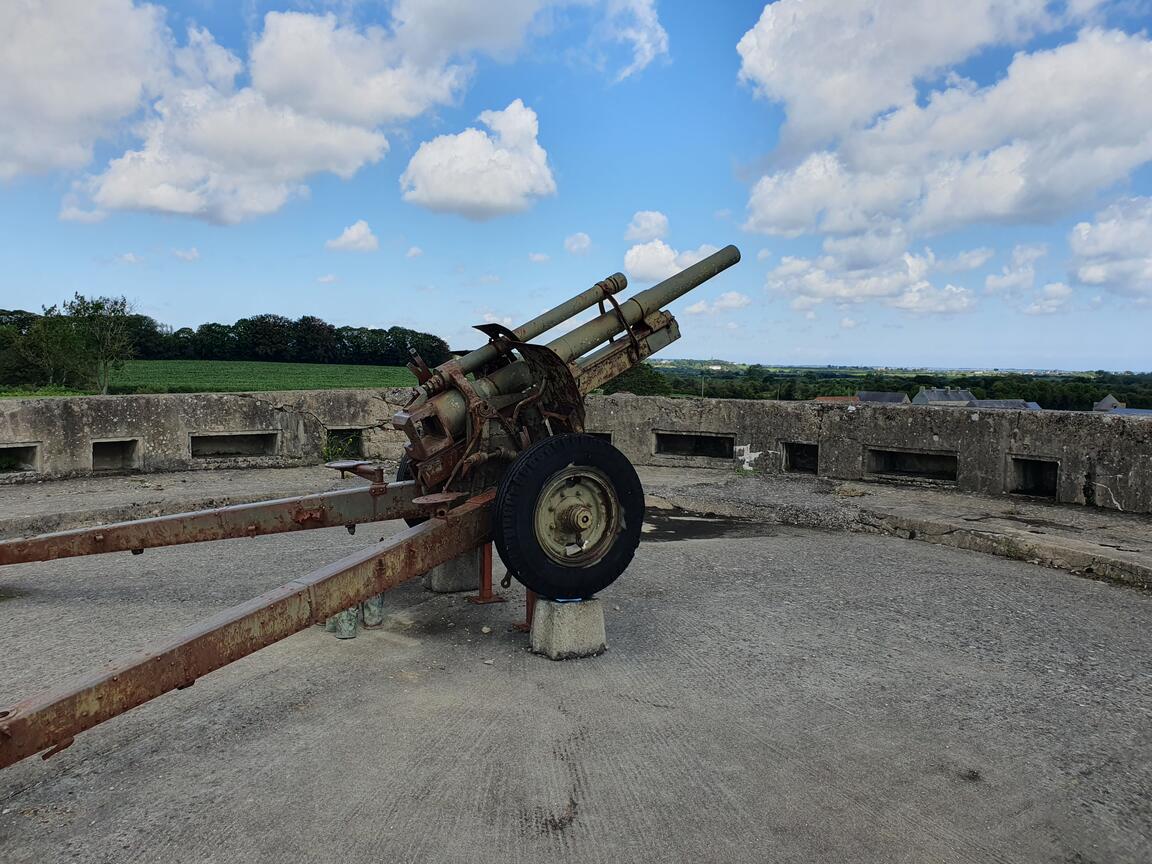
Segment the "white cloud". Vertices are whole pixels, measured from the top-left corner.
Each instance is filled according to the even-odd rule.
[[[452,103],[463,88],[468,74],[463,66],[437,62],[417,63],[405,56],[401,45],[384,28],[372,26],[362,29],[340,25],[333,14],[315,15],[290,12],[271,12],[266,15],[264,30],[251,49],[252,86],[274,103],[285,105],[299,112],[334,121],[370,126],[414,118],[434,106]],[[496,22],[504,16],[489,15]],[[400,4],[408,9],[416,4]]]
[[[414,245],[409,247],[405,254],[409,258],[414,258],[422,256],[424,254],[422,248]]]
[[[137,265],[142,263],[144,259],[132,252],[128,252],[117,256],[116,260],[120,263],[131,265]]]
[[[594,32],[595,40],[622,43],[630,52],[631,60],[614,78],[618,82],[640,71],[668,50],[668,37],[659,20],[654,0],[502,0],[496,15],[490,5],[467,0],[399,0],[393,7],[397,43],[414,62],[428,64],[443,62],[446,58],[482,52],[502,61],[512,60],[529,34],[545,32],[557,24],[559,17],[548,12],[566,7],[593,7],[597,16]]]
[[[96,140],[132,139],[127,150],[93,175],[75,182],[58,215],[65,221],[96,222],[117,208],[172,213],[229,223],[273,212],[293,198],[308,195],[307,178],[326,172],[345,179],[384,156],[389,145],[379,126],[404,121],[458,100],[473,69],[476,52],[511,60],[529,33],[542,33],[563,20],[542,14],[546,7],[591,5],[597,38],[622,40],[632,47],[633,61],[621,76],[632,74],[666,50],[666,37],[650,0],[506,0],[495,15],[487,6],[461,0],[397,0],[383,25],[361,25],[353,15],[270,11],[248,43],[248,63],[216,43],[209,31],[191,26],[182,42],[166,28],[164,7],[130,0],[11,0],[0,5],[0,31],[6,44],[0,58],[0,181],[33,172],[82,168],[91,161]],[[481,118],[492,131],[446,137],[480,146],[468,153],[485,164],[465,166],[465,201],[455,203],[475,218],[523,209],[536,197],[555,193],[555,183],[535,136],[535,114],[517,102],[504,112],[486,112]],[[409,199],[452,208],[454,203],[428,183],[408,189]],[[475,194],[491,192],[484,177],[496,188],[490,204],[476,201]]]
[[[270,12],[264,17],[264,27],[250,43],[250,85],[237,89],[234,82],[246,66],[205,30],[190,28],[185,45],[177,48],[164,27],[162,14],[155,15],[160,47],[155,53],[156,100],[134,131],[141,142],[110,162],[105,171],[76,185],[76,197],[61,209],[61,219],[95,221],[112,209],[130,209],[182,214],[228,224],[275,211],[291,199],[309,194],[305,181],[314,174],[331,173],[345,179],[384,156],[389,145],[378,125],[406,120],[456,99],[466,82],[469,64],[450,60],[467,52],[473,43],[443,46],[443,51],[421,41],[421,27],[431,34],[447,21],[459,24],[465,14],[450,0],[410,0],[394,7],[392,27],[354,26],[332,15]],[[115,59],[131,56],[132,35],[94,29],[104,43],[115,45]],[[499,160],[511,153],[522,157],[516,172],[543,150],[515,143],[490,155]],[[509,10],[497,17],[484,12],[494,31],[508,29]],[[543,180],[528,186],[529,194],[554,184],[545,164]],[[505,117],[499,133],[516,138],[511,117]],[[139,94],[131,103],[125,100],[120,116],[140,106]],[[496,209],[516,207],[515,199],[496,202]],[[116,69],[98,55],[91,65]],[[129,5],[103,0],[91,8]],[[85,21],[86,17],[68,13],[62,19]],[[71,160],[79,165],[89,157],[83,154]],[[4,152],[0,131],[0,165]],[[475,43],[476,51],[492,45]],[[519,45],[520,33],[509,44]]]
[[[159,84],[165,69],[166,39],[163,8],[150,5],[136,6],[129,0],[42,0],[38,2],[7,0],[0,4],[0,32],[3,38],[0,68],[0,180],[49,170],[81,168],[91,160],[94,141],[112,133],[117,122],[137,111],[145,97]]]
[[[188,262],[193,262],[197,260],[201,257],[199,250],[195,247],[191,247],[187,249],[171,249],[173,256],[181,260]]]
[[[485,311],[482,316],[484,323],[497,323],[509,328],[513,328],[513,318],[509,316],[499,316],[489,311]]]
[[[228,224],[277,211],[292,197],[307,194],[303,181],[311,174],[326,172],[348,179],[362,166],[382,158],[388,143],[379,133],[295,114],[291,109],[271,107],[260,95],[248,89],[227,96],[207,88],[178,92],[161,100],[156,106],[157,117],[146,124],[144,145],[111,161],[106,171],[88,184],[94,201],[101,208],[140,210],[188,215]]]
[[[975,302],[972,293],[969,289],[949,284],[940,288],[921,282],[910,287],[904,293],[889,301],[889,305],[902,310],[918,314],[944,314],[965,312],[970,310]]]
[[[326,274],[318,277],[316,281],[321,284],[330,284],[334,283],[338,281],[338,277],[333,274]]]
[[[548,254],[540,252],[531,252],[527,254],[530,262],[537,263],[545,263],[549,261],[550,257]]]
[[[890,167],[872,174],[852,171],[836,153],[820,152],[809,156],[795,168],[764,176],[755,185],[750,197],[745,229],[762,233],[794,237],[820,230],[832,233],[849,233],[873,230],[875,225],[894,222],[901,214],[907,201],[919,193],[920,187],[912,172],[904,167]]]
[[[1088,14],[1099,0],[1077,3],[1064,15],[1054,15],[1049,0],[967,0],[961,3],[941,3],[936,0],[903,0],[899,4],[875,0],[780,0],[766,5],[757,24],[743,36],[736,48],[741,57],[740,77],[751,84],[760,96],[784,103],[788,113],[784,139],[793,145],[806,146],[826,141],[866,124],[886,109],[915,103],[916,85],[993,44],[1019,44],[1032,35],[1064,25],[1076,17]]]
[[[732,291],[722,293],[713,304],[713,308],[717,310],[732,310],[746,307],[751,304],[752,300],[746,295],[739,292]]]
[[[984,282],[986,290],[993,293],[1023,291],[1031,289],[1035,282],[1035,263],[1047,254],[1047,246],[1043,244],[1022,244],[1014,247],[1010,263],[1004,266],[1000,274],[989,275]]]
[[[326,242],[325,247],[330,250],[362,252],[369,252],[376,251],[379,245],[378,240],[365,220],[361,219],[344,229],[340,236]]]
[[[855,235],[825,238],[823,248],[826,253],[836,256],[841,267],[848,270],[867,269],[899,257],[907,247],[908,238],[902,230],[897,228],[886,231],[871,232]]]
[[[856,328],[858,324],[857,320],[847,317],[842,317],[839,323],[840,328],[847,330]]]
[[[608,26],[610,35],[615,41],[624,42],[632,48],[632,62],[617,74],[616,81],[621,81],[645,68],[658,57],[668,53],[668,35],[659,21],[654,0],[608,0]]]
[[[83,184],[98,208],[144,210],[194,216],[228,224],[277,210],[290,198],[308,193],[303,181],[312,174],[327,172],[348,179],[361,167],[382,157],[388,146],[383,135],[372,130],[301,114],[286,106],[270,104],[262,94],[248,87],[233,92],[232,79],[239,65],[203,31],[194,31],[181,64],[193,77],[173,77],[150,117],[138,127],[144,143],[110,162],[106,170]]]
[[[642,242],[665,237],[668,231],[669,223],[666,215],[658,211],[650,211],[646,210],[636,212],[628,226],[624,238],[629,241]]]
[[[766,286],[770,292],[791,297],[791,306],[798,311],[808,312],[825,301],[839,304],[856,303],[876,303],[918,314],[963,312],[973,307],[975,300],[969,289],[951,284],[938,287],[929,278],[936,267],[935,259],[929,249],[922,256],[907,252],[891,261],[866,269],[849,269],[833,254],[814,260],[786,256],[768,275]]]
[[[1068,240],[1074,257],[1073,273],[1077,282],[1099,288],[1105,288],[1118,294],[1142,298],[1152,298],[1152,197],[1138,197],[1119,200],[1095,215],[1095,222],[1081,222],[1074,227]]]
[[[965,272],[981,268],[995,256],[995,250],[989,247],[981,247],[964,251],[950,258],[940,260],[936,266],[939,271],[952,273]]]
[[[175,50],[172,59],[174,68],[172,76],[181,79],[184,85],[191,88],[206,86],[227,92],[233,89],[234,79],[245,69],[240,60],[228,50],[216,43],[211,33],[205,29],[190,27],[187,32],[187,44]]]
[[[78,205],[78,197],[74,194],[69,194],[65,199],[57,217],[62,221],[68,221],[87,224],[94,224],[102,221],[107,218],[107,212],[97,209],[86,209]]]
[[[564,247],[570,254],[579,255],[587,254],[591,246],[591,240],[588,234],[581,232],[577,232],[565,238]]]
[[[646,243],[632,246],[625,254],[624,265],[629,275],[640,282],[656,282],[667,278],[717,251],[717,247],[705,244],[696,249],[679,252],[661,240],[657,239]]]
[[[687,307],[685,313],[694,315],[705,314],[711,314],[739,309],[749,306],[752,302],[752,298],[740,292],[731,291],[723,293],[710,305],[707,301],[701,300]]]
[[[1144,36],[1086,28],[1075,41],[1050,49],[1015,55],[1003,79],[985,88],[955,77],[920,104],[911,98],[864,129],[859,124],[844,135],[838,147],[811,153],[796,166],[761,177],[750,196],[747,229],[792,236],[817,231],[846,235],[905,225],[911,233],[937,232],[977,222],[1009,222],[1051,219],[1088,200],[1152,158],[1152,100],[1148,99],[1146,82],[1152,75],[1152,43]],[[952,4],[944,14],[968,14],[968,4]]]
[[[1052,314],[1062,311],[1066,303],[1072,294],[1072,289],[1064,283],[1049,283],[1042,288],[1032,303],[1024,308],[1024,312],[1031,315]]]
[[[520,47],[536,15],[549,4],[548,0],[501,0],[498,15],[491,6],[471,0],[397,0],[393,7],[397,41],[407,56],[422,64],[434,64],[452,56],[461,56],[475,52],[485,53],[502,60],[511,60]]]
[[[470,219],[481,220],[526,210],[539,198],[556,194],[556,185],[547,162],[547,152],[537,143],[538,122],[536,112],[517,99],[501,111],[484,111],[479,117],[480,122],[491,130],[491,134],[471,127],[458,134],[443,135],[421,144],[400,179],[404,200],[435,211],[456,213]]]
[[[756,259],[758,261],[765,261],[769,259],[772,254],[770,250],[766,248],[762,248],[757,252]]]

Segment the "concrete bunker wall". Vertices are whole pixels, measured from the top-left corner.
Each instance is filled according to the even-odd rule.
[[[609,438],[637,465],[813,474],[835,479],[940,485],[983,494],[1015,493],[1133,512],[1152,513],[1152,420],[1081,412],[987,410],[895,405],[823,405],[818,403],[637,397],[621,394],[588,399],[587,428]],[[405,438],[391,427],[391,418],[404,398],[402,393],[380,390],[335,390],[224,394],[183,394],[0,400],[0,482],[16,482],[105,471],[151,471],[316,464],[328,457],[398,458]]]
[[[252,394],[177,394],[6,400],[0,401],[0,482],[86,474],[91,472],[136,471],[146,472],[229,467],[284,467],[319,463],[328,451],[331,433],[355,431],[360,452],[345,455],[373,458],[394,457],[404,438],[385,423],[397,408],[384,391],[290,391]]]
[[[812,473],[835,479],[940,485],[983,494],[1020,493],[1053,500],[1143,513],[1152,512],[1152,420],[1084,412],[991,410],[899,405],[825,405],[807,402],[645,398],[620,394],[588,400],[588,429],[611,434],[613,442],[636,464],[747,469],[770,473]],[[730,459],[660,452],[656,434],[731,436],[734,455]]]

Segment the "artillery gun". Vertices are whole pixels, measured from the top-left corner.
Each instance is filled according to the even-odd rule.
[[[550,599],[587,599],[612,583],[628,566],[638,545],[644,513],[643,491],[633,466],[608,442],[584,432],[584,396],[679,338],[678,322],[663,307],[741,260],[738,248],[729,246],[621,303],[615,296],[628,284],[619,272],[513,330],[494,323],[477,326],[490,340],[478,349],[431,369],[415,354],[410,365],[419,382],[408,403],[391,421],[408,439],[395,481],[385,477],[385,465],[355,461],[329,463],[369,482],[352,489],[79,529],[0,543],[0,565],[124,551],[310,529],[406,519],[408,529],[220,613],[167,640],[0,711],[0,768],[40,752],[47,758],[70,745],[75,735],[171,690],[186,688],[204,675],[353,607],[441,564],[493,542],[509,572],[531,592]],[[601,314],[545,345],[529,342],[595,305]]]

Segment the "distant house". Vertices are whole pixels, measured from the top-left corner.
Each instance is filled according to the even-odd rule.
[[[907,394],[903,392],[871,391],[858,391],[855,398],[862,403],[909,404],[911,401]]]
[[[1152,409],[1139,409],[1123,407],[1114,409],[1108,412],[1109,414],[1125,416],[1133,416],[1152,417]]]
[[[1015,410],[1042,410],[1041,406],[1037,403],[1019,399],[973,399],[968,402],[965,407],[984,409]]]
[[[1126,409],[1126,403],[1119,402],[1113,394],[1109,394],[1098,402],[1094,404],[1093,411],[1104,412],[1111,412],[1117,409]]]
[[[821,396],[815,397],[813,401],[821,403],[842,404],[854,404],[860,401],[856,395],[849,396]]]
[[[922,388],[911,401],[914,405],[951,405],[957,407],[965,407],[968,402],[975,400],[975,395],[966,389],[952,388]]]

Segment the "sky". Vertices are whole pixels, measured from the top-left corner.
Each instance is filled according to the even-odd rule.
[[[123,0],[5,0],[0,13],[0,307],[34,309],[80,294],[125,295],[143,312],[174,328],[265,313],[319,316],[338,325],[401,326],[438,333],[459,349],[481,344],[471,325],[494,321],[514,326],[617,270],[643,288],[731,242],[742,250],[743,262],[671,305],[684,337],[661,355],[774,364],[1152,370],[1152,1],[1146,0],[778,0],[774,3],[631,0],[445,0],[139,3]]]

